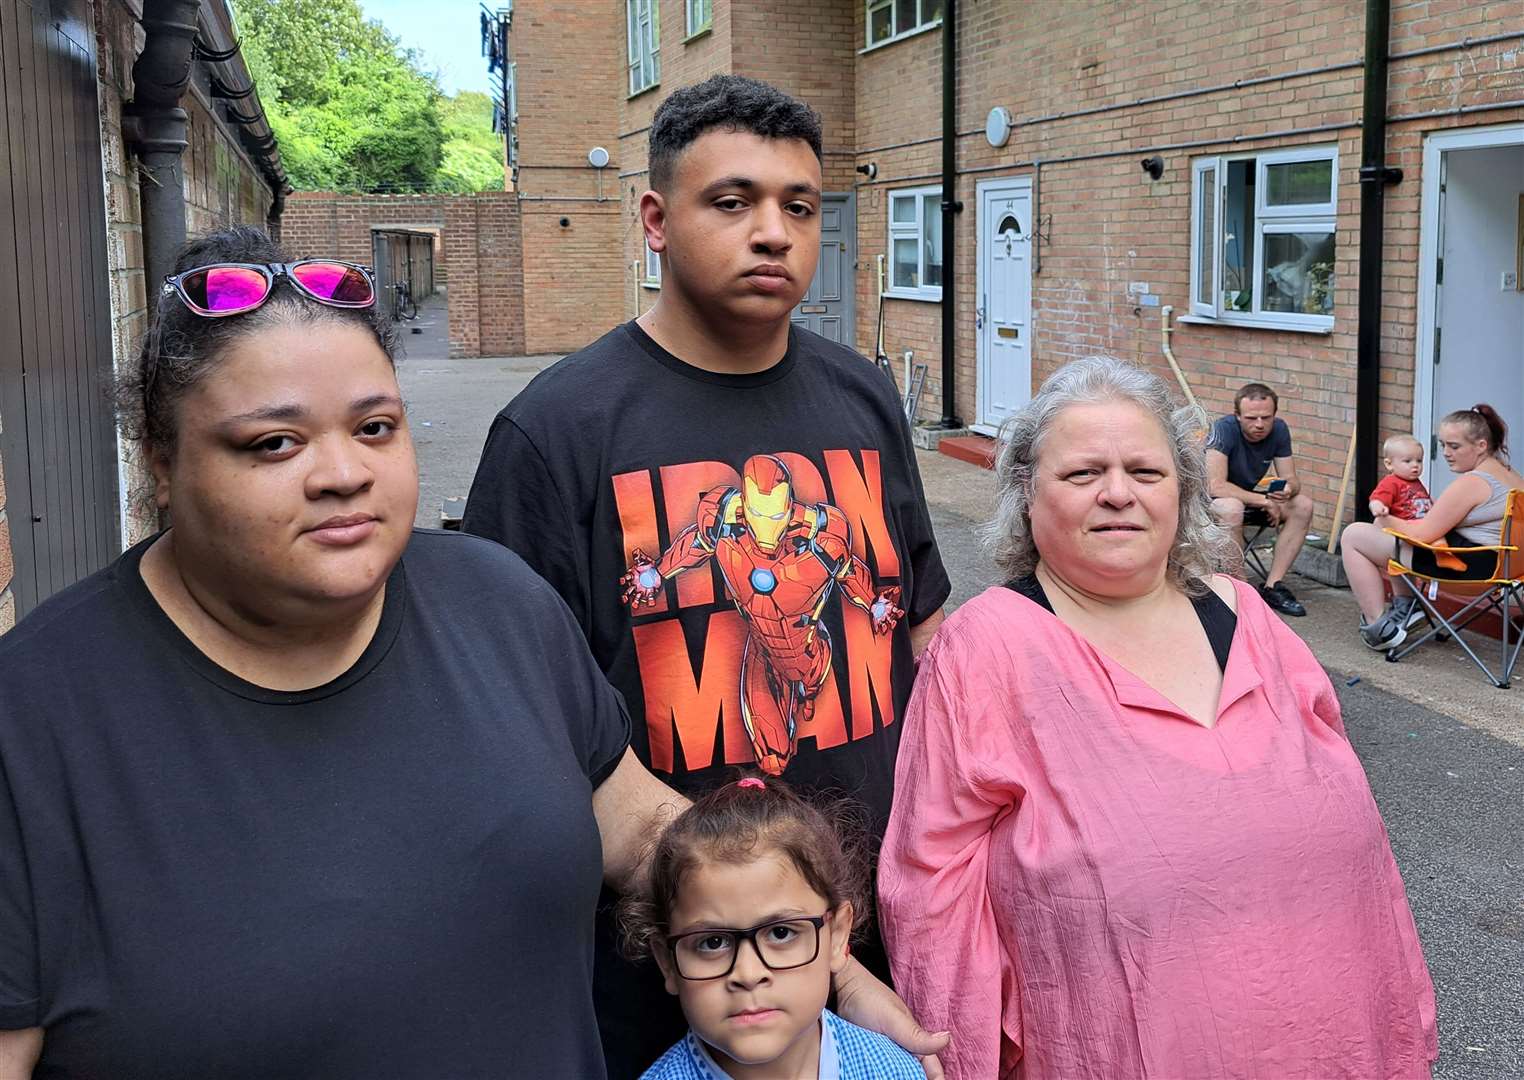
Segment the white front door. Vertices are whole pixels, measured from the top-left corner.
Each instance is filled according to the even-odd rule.
[[[1485,401],[1498,411],[1513,433],[1524,429],[1524,292],[1519,287],[1521,188],[1524,183],[1524,124],[1433,134],[1426,141],[1420,279],[1419,360],[1416,383],[1414,428],[1430,457],[1426,480],[1435,497],[1455,478],[1438,457],[1435,438],[1440,420],[1447,414]]]
[[[1002,422],[1031,398],[1031,182],[1029,178],[1007,179],[979,183],[977,306],[978,414],[975,429],[993,434]]]

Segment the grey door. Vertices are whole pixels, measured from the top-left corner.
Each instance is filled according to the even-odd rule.
[[[855,339],[854,325],[855,293],[854,267],[856,250],[855,229],[855,197],[852,193],[840,194],[827,193],[823,196],[821,211],[821,249],[816,273],[807,293],[792,315],[791,322],[853,348]]]
[[[88,0],[0,0],[0,267],[0,455],[3,459],[7,521],[14,553],[13,587],[20,616],[51,594],[106,564],[120,549],[116,432],[107,394],[112,364],[95,47]]]

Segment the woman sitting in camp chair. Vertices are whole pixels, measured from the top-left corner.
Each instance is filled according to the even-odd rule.
[[[1438,497],[1424,518],[1402,524],[1403,536],[1424,545],[1443,545],[1459,549],[1499,545],[1510,489],[1524,489],[1524,476],[1509,467],[1506,443],[1506,426],[1493,407],[1480,403],[1473,408],[1449,413],[1439,425],[1439,442],[1444,458],[1458,478]],[[1415,548],[1373,524],[1359,523],[1349,526],[1341,536],[1342,559],[1349,582],[1361,611],[1360,633],[1370,648],[1386,652],[1404,642],[1408,628],[1425,616],[1415,597],[1408,589],[1399,589],[1390,606],[1383,608],[1388,561],[1393,559],[1424,574],[1433,569],[1437,576],[1460,580],[1487,580],[1498,567],[1497,552],[1458,550],[1451,553]]]

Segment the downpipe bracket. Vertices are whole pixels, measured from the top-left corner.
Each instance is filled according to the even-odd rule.
[[[1403,171],[1399,168],[1376,165],[1363,165],[1359,170],[1359,183],[1364,184],[1374,184],[1389,185],[1401,183],[1404,177]]]

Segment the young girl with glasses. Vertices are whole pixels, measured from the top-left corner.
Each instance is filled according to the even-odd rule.
[[[846,963],[853,928],[867,913],[865,859],[858,843],[843,840],[826,815],[778,781],[747,778],[710,792],[675,820],[654,846],[645,895],[626,900],[623,921],[631,954],[656,958],[669,993],[678,997],[691,1030],[644,1074],[643,1080],[781,1080],[806,1077],[836,1080],[923,1080],[918,1061],[887,1038],[847,1023],[825,1008],[833,974]]]

